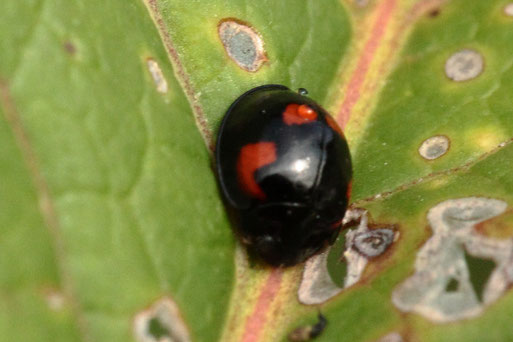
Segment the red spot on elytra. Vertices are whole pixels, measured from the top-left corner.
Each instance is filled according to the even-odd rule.
[[[352,189],[352,182],[351,180],[348,184],[348,186],[346,192],[346,196],[349,201],[351,195]]]
[[[341,136],[344,137],[343,131],[333,118],[332,119],[331,115],[326,115],[325,119],[329,126]]]
[[[317,119],[317,112],[306,104],[301,105],[293,103],[288,105],[283,113],[283,119],[286,125],[301,124],[307,123]]]
[[[237,176],[239,184],[244,191],[251,196],[262,200],[266,199],[266,195],[257,183],[255,179],[255,171],[264,166],[272,163],[277,159],[276,152],[276,145],[272,142],[259,142],[261,143],[248,144],[242,147],[237,160]]]

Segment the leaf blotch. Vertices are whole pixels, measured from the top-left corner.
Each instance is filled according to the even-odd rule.
[[[156,88],[159,93],[163,94],[167,93],[168,89],[168,85],[166,80],[159,65],[154,59],[150,58],[149,57],[146,61],[147,66],[150,74],[154,82]]]
[[[425,159],[429,160],[433,160],[438,158],[446,154],[450,146],[450,142],[449,138],[443,135],[436,135],[438,136],[433,136],[425,140],[421,145],[418,150],[419,154]]]
[[[177,306],[174,301],[167,297],[157,300],[150,308],[144,310],[137,314],[134,320],[134,333],[137,340],[141,342],[155,342],[164,341],[187,342],[191,341],[189,333],[187,328],[181,317],[180,313]]]
[[[66,52],[72,56],[76,54],[77,50],[76,46],[71,41],[67,41],[63,43],[63,47]]]
[[[505,6],[504,7],[504,14],[510,17],[513,17],[513,3],[509,3]]]
[[[433,234],[417,253],[415,264],[415,273],[399,285],[392,294],[392,301],[396,307],[405,312],[416,312],[435,322],[451,322],[480,315],[487,307],[500,298],[513,283],[513,239],[491,239],[476,232],[475,225],[500,215],[506,210],[507,203],[500,200],[481,197],[464,198],[447,200],[430,209],[427,216]]]
[[[301,303],[309,305],[322,303],[335,296],[344,289],[354,285],[360,280],[368,263],[386,252],[399,237],[399,231],[391,226],[369,229],[367,210],[356,208],[347,211],[343,221],[343,227],[347,228],[357,222],[357,228],[348,230],[344,236],[340,236],[332,247],[326,251],[309,259],[306,263],[298,293],[298,298]]]
[[[481,74],[484,68],[484,60],[482,55],[477,51],[470,49],[463,49],[456,52],[448,58],[445,64],[445,73],[448,78],[456,82],[464,82],[475,78]]]
[[[267,57],[264,48],[264,43],[259,33],[252,27],[236,19],[223,19],[218,26],[218,34],[225,50],[229,57],[241,68],[249,72],[255,72],[259,70],[263,63],[267,61]]]
[[[50,310],[54,311],[58,311],[63,310],[66,304],[66,298],[64,293],[60,290],[53,288],[45,288],[43,291],[44,297],[48,306]]]

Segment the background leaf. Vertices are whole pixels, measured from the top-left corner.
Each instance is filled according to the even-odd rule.
[[[416,257],[433,233],[427,212],[444,201],[472,197],[496,199],[509,204],[504,213],[475,227],[477,237],[501,244],[511,236],[511,164],[513,61],[511,50],[513,16],[507,12],[508,1],[419,0],[343,1],[191,1],[155,0],[74,3],[69,1],[9,0],[0,3],[0,282],[0,340],[113,341],[146,340],[178,333],[179,328],[166,324],[167,314],[196,341],[283,341],[294,328],[315,324],[318,308],[330,321],[319,341],[375,341],[392,333],[406,341],[503,341],[512,339],[509,323],[513,306],[510,290],[503,293],[474,318],[447,323],[434,322],[429,315],[402,311],[391,299],[401,285],[414,274]],[[280,271],[249,263],[233,237],[215,182],[211,154],[216,129],[228,105],[245,90],[266,83],[283,83],[292,89],[307,88],[311,97],[330,110],[345,129],[354,158],[353,208],[367,209],[373,225],[393,225],[400,237],[385,254],[369,262],[359,282],[323,304],[306,306],[298,302],[298,289],[302,281],[303,265]],[[243,70],[229,57],[217,32],[222,20],[235,20],[255,31],[263,41],[266,61],[256,73]],[[444,64],[452,55],[467,48],[477,52],[485,66],[477,77],[461,83],[447,77]],[[447,152],[439,158],[427,161],[418,150],[425,140],[434,136],[445,136],[450,142]],[[345,232],[330,253],[330,274],[339,286],[347,267],[341,262]],[[476,277],[486,289],[486,271]],[[467,252],[467,270],[475,272]],[[171,316],[175,303],[180,317]],[[147,329],[141,338],[140,326]]]

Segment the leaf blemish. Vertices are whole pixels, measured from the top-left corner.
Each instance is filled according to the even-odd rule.
[[[510,17],[513,17],[513,3],[511,3],[507,4],[504,8],[504,14]]]
[[[419,154],[425,159],[429,160],[433,160],[438,158],[446,154],[449,149],[450,145],[450,141],[448,137],[443,135],[437,135],[429,138],[424,141],[421,145],[418,150]]]
[[[166,80],[158,63],[153,59],[149,57],[146,61],[148,69],[158,92],[163,94],[167,93],[168,89],[168,85]]]
[[[373,258],[378,256],[382,254],[390,245],[394,239],[394,231],[390,229],[382,228],[380,229],[375,229],[360,233],[355,234],[354,237],[352,248],[361,254],[369,258]]]
[[[445,64],[445,73],[448,78],[456,82],[461,82],[470,80],[475,78],[481,74],[484,68],[484,61],[482,55],[477,51],[470,49],[463,49],[451,55],[447,60]]]
[[[187,328],[181,317],[180,313],[177,306],[174,301],[167,297],[164,297],[156,302],[149,308],[137,314],[134,320],[134,333],[137,340],[141,342],[157,342],[164,341],[187,342],[191,341],[189,333]]]
[[[369,229],[367,210],[357,210],[355,215],[359,215],[360,222],[357,228],[349,230],[346,234],[346,249],[343,255],[347,263],[347,274],[344,280],[344,288],[347,288],[355,284],[360,280],[367,265],[370,259],[375,258],[383,254],[399,237],[399,232],[389,227],[385,227],[377,229]]]
[[[291,332],[288,336],[289,341],[294,342],[300,342],[309,341],[316,338],[320,336],[325,329],[328,323],[327,319],[319,312],[318,317],[318,322],[312,325],[302,326],[295,329]]]
[[[298,298],[301,303],[309,305],[318,304],[322,303],[335,296],[343,290],[355,284],[360,280],[369,261],[385,253],[394,242],[398,240],[399,236],[399,232],[393,229],[386,227],[382,227],[378,229],[369,229],[367,211],[356,208],[347,211],[342,224],[346,227],[350,224],[359,221],[357,229],[348,230],[345,236],[345,250],[343,254],[347,268],[343,283],[343,288],[339,287],[331,277],[327,264],[328,255],[330,250],[311,258],[307,261],[300,286],[298,292]]]
[[[63,45],[64,50],[71,55],[75,55],[77,50],[76,46],[70,41],[65,41]]]
[[[333,297],[343,290],[333,282],[327,268],[327,261],[328,251],[317,255],[309,259],[306,263],[302,278],[298,292],[298,299],[302,304],[309,305],[321,304],[322,303]]]
[[[257,72],[263,64],[268,60],[264,48],[264,44],[262,39],[258,32],[248,25],[236,19],[230,18],[222,20],[218,26],[218,34],[225,50],[229,57],[241,68],[249,72]]]
[[[368,5],[369,4],[369,0],[354,0],[354,2],[357,6],[362,7],[364,7]]]
[[[62,292],[54,288],[44,289],[44,296],[46,300],[48,307],[53,311],[59,311],[63,309],[66,303],[65,296]]]
[[[439,16],[441,12],[442,11],[438,8],[436,8],[432,10],[428,13],[429,17],[434,18]]]
[[[392,294],[392,303],[403,312],[415,312],[435,322],[451,322],[480,315],[488,305],[500,298],[513,283],[513,240],[489,238],[478,233],[474,227],[478,224],[502,214],[506,209],[507,203],[501,200],[479,197],[471,197],[444,201],[429,210],[427,217],[433,234],[421,248],[417,255],[415,263],[415,273],[399,285]]]
[[[382,337],[378,340],[375,342],[404,342],[404,340],[402,336],[397,332],[392,332]]]

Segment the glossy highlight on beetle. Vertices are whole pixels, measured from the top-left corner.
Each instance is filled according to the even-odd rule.
[[[305,91],[297,93],[282,85],[266,85],[252,89],[241,96],[229,107],[219,130],[215,153],[218,182],[238,236],[251,253],[273,266],[289,266],[302,262],[333,242],[338,235],[350,195],[352,172],[349,149],[341,129],[325,110],[305,95]]]

